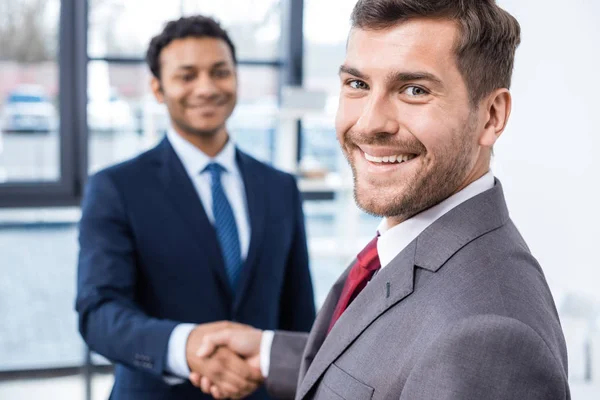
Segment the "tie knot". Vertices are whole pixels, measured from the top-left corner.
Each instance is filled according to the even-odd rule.
[[[372,239],[358,255],[357,258],[360,265],[364,268],[370,271],[376,271],[381,267],[380,262],[378,255],[377,247],[378,235]]]
[[[224,167],[217,163],[213,162],[211,163],[210,163],[205,167],[203,171],[209,172],[212,176],[220,176],[220,174],[224,171],[225,171]]]

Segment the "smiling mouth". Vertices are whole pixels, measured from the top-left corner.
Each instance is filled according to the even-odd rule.
[[[221,106],[221,104],[213,103],[209,103],[211,104],[192,105],[189,105],[188,108],[193,109],[205,109],[216,108]]]
[[[398,164],[410,161],[418,156],[415,154],[399,154],[381,157],[375,156],[370,155],[363,151],[364,156],[366,160],[372,163],[379,164]]]

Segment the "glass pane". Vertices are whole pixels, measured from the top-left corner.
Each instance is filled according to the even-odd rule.
[[[201,14],[216,17],[228,31],[237,49],[238,59],[279,59],[279,41],[281,30],[281,18],[279,0],[180,0],[174,1],[152,0],[90,0],[89,54],[93,57],[144,57],[149,40],[162,29],[166,21],[176,19],[183,15]]]
[[[35,1],[5,0],[0,3],[0,184],[4,182],[31,181],[54,181],[59,179],[60,164],[59,149],[59,105],[58,94],[59,90],[57,57],[58,51],[58,31],[60,12],[60,0],[39,0]]]
[[[347,35],[350,29],[349,16],[357,0],[333,0],[325,2],[314,0],[305,0],[304,33],[305,46],[304,55],[304,87],[310,90],[325,91],[327,98],[324,116],[313,116],[303,119],[301,158],[301,168],[305,176],[315,178],[332,172],[339,173],[347,167],[346,162],[340,150],[335,136],[334,119],[338,101],[339,84],[337,76],[338,69],[344,59]]]
[[[51,378],[10,380],[6,381],[0,380],[0,399],[43,399],[47,400],[54,399],[85,399],[86,390],[84,377],[80,374],[72,376]],[[98,390],[94,386],[93,400],[100,399],[107,399],[108,397],[105,390]]]
[[[0,252],[2,259],[0,266],[0,319],[2,323],[0,329],[0,372],[62,367],[73,367],[82,365],[84,358],[84,345],[78,333],[76,315],[74,309],[77,245],[77,222],[79,218],[79,209],[22,210],[14,209],[0,210]]]
[[[166,108],[156,102],[149,88],[150,74],[145,64],[116,64],[103,61],[91,61],[88,67],[89,80],[88,89],[89,161],[89,170],[91,174],[102,168],[130,158],[143,151],[157,144],[171,125]],[[238,104],[228,124],[231,133],[240,147],[254,156],[267,162],[271,160],[277,117],[278,70],[271,67],[239,66],[238,71],[239,77]]]
[[[326,1],[314,0],[305,0],[304,31],[304,74],[304,86],[311,89],[322,89],[337,97],[339,86],[337,75],[338,69],[345,57],[345,48],[347,37],[350,27],[350,14],[357,0],[330,0]]]
[[[221,22],[228,32],[236,47],[237,58],[241,60],[245,59],[274,60],[280,58],[281,16],[280,0],[184,0],[184,9],[185,15],[190,15],[200,13],[214,17]]]
[[[138,57],[144,57],[149,41],[163,26],[166,21],[179,18],[181,14],[181,8],[179,0],[173,1],[151,0],[89,0],[89,15],[88,52],[91,57],[117,56]]]

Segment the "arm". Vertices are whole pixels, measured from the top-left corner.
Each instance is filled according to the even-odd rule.
[[[294,203],[293,208],[295,214],[294,223],[294,235],[291,249],[288,257],[283,287],[280,302],[280,311],[279,330],[309,332],[315,319],[315,308],[313,288],[309,267],[309,263],[301,196],[293,177],[292,186]]]
[[[566,374],[555,356],[539,335],[528,326],[514,319],[493,315],[483,315],[466,319],[458,323],[448,332],[442,333],[437,341],[427,349],[410,374],[399,399],[433,398],[441,400],[476,399],[502,400],[507,399],[530,399],[561,400],[570,399]]]
[[[101,173],[92,177],[87,185],[82,207],[79,238],[80,248],[78,268],[78,287],[76,303],[76,309],[79,315],[79,329],[82,336],[91,349],[116,362],[160,376],[165,373],[168,340],[178,322],[151,318],[141,311],[135,299],[136,286],[138,278],[135,256],[134,239],[128,221],[124,202],[116,187],[108,173]]]
[[[265,382],[268,393],[275,398],[280,399],[294,399],[296,392],[302,357],[307,341],[308,337],[307,333],[277,331],[273,338],[272,346],[270,350],[270,363],[269,374]]]

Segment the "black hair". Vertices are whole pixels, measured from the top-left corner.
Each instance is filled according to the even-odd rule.
[[[153,75],[160,80],[161,67],[160,62],[160,52],[173,41],[190,37],[195,37],[200,38],[204,37],[215,38],[225,41],[230,49],[234,63],[237,64],[235,47],[228,34],[215,19],[200,15],[186,17],[182,17],[177,20],[168,22],[161,33],[151,39],[146,55],[146,61]]]

